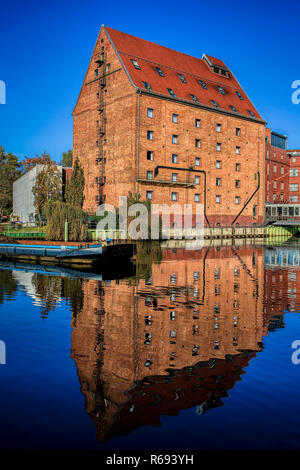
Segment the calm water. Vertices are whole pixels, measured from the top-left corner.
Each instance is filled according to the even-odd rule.
[[[136,267],[122,267],[122,276],[65,271],[0,264],[0,339],[6,343],[6,365],[0,365],[0,448],[5,449],[172,449],[300,448],[300,367],[292,363],[292,342],[300,338],[300,245],[293,241],[289,245],[278,247],[248,246],[208,247],[197,251],[156,246],[140,250]]]

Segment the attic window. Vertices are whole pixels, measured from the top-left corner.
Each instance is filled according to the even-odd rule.
[[[171,96],[175,97],[176,96],[174,92],[171,88],[167,88],[168,91]]]
[[[152,91],[151,86],[148,82],[144,81],[143,82],[143,83],[146,89]]]
[[[192,94],[190,95],[192,99],[195,103],[199,104],[199,102],[197,98],[194,94]]]
[[[250,110],[248,110],[248,112],[254,119],[255,117],[254,113]]]
[[[225,95],[226,93],[222,87],[218,85],[218,89],[222,95]]]
[[[211,102],[216,108],[220,108],[219,107],[218,103],[214,100],[211,100]]]
[[[179,79],[183,82],[181,83],[187,83],[185,77],[180,73],[178,73],[178,75]]]
[[[206,83],[203,81],[199,80],[199,82],[203,89],[207,89]]]
[[[164,77],[164,74],[160,67],[155,67],[156,70],[161,77]]]
[[[237,113],[237,112],[236,108],[232,105],[229,105],[230,109],[234,112]]]
[[[236,93],[240,100],[243,100],[243,97],[239,91],[236,91]]]
[[[136,69],[141,70],[141,69],[137,61],[133,59],[131,59],[132,63]]]

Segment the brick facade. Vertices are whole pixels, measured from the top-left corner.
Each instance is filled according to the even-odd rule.
[[[278,147],[272,144],[271,139],[272,132],[270,129],[266,129],[266,142],[265,147],[266,151],[265,168],[265,199],[267,203],[272,203],[281,204],[289,202],[289,183],[290,161],[286,149],[286,143],[284,149]],[[285,135],[281,137],[286,141]]]
[[[101,202],[118,206],[120,196],[127,196],[129,192],[141,194],[142,201],[152,196],[152,202],[158,204],[192,204],[195,213],[196,205],[206,202],[207,218],[211,226],[236,224],[243,225],[259,224],[263,221],[264,209],[264,187],[265,124],[232,73],[222,62],[207,56],[197,59],[102,26],[95,47],[74,112],[74,137],[73,147],[74,157],[78,157],[83,167],[86,181],[84,208],[93,214]],[[187,83],[182,83],[178,76],[180,70]],[[161,169],[155,173],[156,166],[168,166],[173,168]],[[170,86],[176,96],[171,96],[166,89]],[[140,69],[135,69],[132,60],[137,60]],[[204,79],[207,88],[203,89],[199,82]],[[155,67],[160,68],[164,76],[160,77]],[[218,107],[212,105],[211,100],[217,101]],[[215,73],[216,66],[220,67],[219,73]]]

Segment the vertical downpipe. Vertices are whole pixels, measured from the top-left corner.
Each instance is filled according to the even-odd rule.
[[[139,159],[140,141],[140,95],[141,93],[142,92],[138,91],[138,126],[137,145],[137,179],[136,192],[138,195],[139,191],[139,180],[138,182],[139,176]]]

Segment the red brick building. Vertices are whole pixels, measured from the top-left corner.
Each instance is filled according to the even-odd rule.
[[[300,195],[299,191],[300,187],[300,150],[287,150],[287,155],[289,159],[289,202],[292,203],[299,204],[300,200]]]
[[[286,136],[274,132],[269,129],[266,129],[266,139],[265,150],[266,154],[265,165],[265,199],[266,203],[282,204],[289,202],[289,177],[290,165],[289,158],[286,151]]]
[[[203,203],[209,225],[250,225],[262,223],[264,208],[265,123],[229,68],[220,60],[204,54],[201,59],[196,58],[106,27],[102,25],[74,112],[74,138],[73,147],[74,157],[78,157],[84,170],[86,184],[84,209],[94,213],[99,203],[105,202],[118,206],[120,196],[126,196],[129,192],[141,194],[142,200],[151,199],[153,203],[182,204],[191,203],[195,211],[197,204]]]

